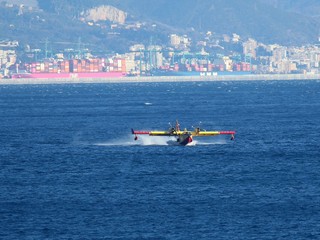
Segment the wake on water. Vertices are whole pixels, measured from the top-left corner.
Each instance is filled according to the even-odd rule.
[[[105,142],[96,143],[93,145],[100,146],[181,146],[174,137],[144,136],[139,136],[137,141],[134,140],[132,135],[128,135],[120,138],[110,140]],[[197,138],[196,140],[194,139],[192,143],[191,143],[186,146],[206,145],[227,144],[227,141],[224,139],[201,139]]]

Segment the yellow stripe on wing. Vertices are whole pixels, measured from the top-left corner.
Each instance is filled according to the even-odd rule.
[[[192,132],[192,136],[211,136],[220,135],[220,132],[218,131],[201,131],[199,132]]]
[[[150,131],[149,134],[151,136],[171,136],[174,134],[169,133],[171,132],[165,131]]]
[[[151,136],[177,136],[185,134],[193,134],[189,131],[172,131],[174,132],[168,131],[150,131],[149,134]]]

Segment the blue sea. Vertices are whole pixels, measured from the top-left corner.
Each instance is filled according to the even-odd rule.
[[[227,82],[200,82],[38,85],[0,85],[0,239],[320,239],[320,81],[231,81]],[[130,128],[138,130],[167,130],[178,118],[181,128],[201,127],[207,130],[236,130],[235,140],[230,142],[229,135],[197,139],[190,146],[178,146],[170,144],[171,138],[142,136],[135,142]]]

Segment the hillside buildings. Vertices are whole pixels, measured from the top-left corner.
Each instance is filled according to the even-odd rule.
[[[193,72],[191,71],[208,72],[244,72],[260,74],[288,74],[292,73],[315,74],[320,73],[320,50],[319,45],[311,45],[298,47],[284,46],[273,44],[267,45],[259,42],[251,38],[244,40],[237,34],[233,34],[232,36],[224,35],[219,38],[214,38],[214,33],[206,34],[205,38],[195,42],[189,36],[175,34],[169,35],[167,44],[146,46],[142,44],[137,44],[132,46],[127,53],[117,54],[101,60],[101,57],[88,54],[84,57],[77,55],[67,55],[65,51],[57,52],[48,60],[46,50],[25,48],[22,51],[17,41],[4,41],[0,42],[0,76],[4,77],[9,75],[9,71],[13,72],[19,70],[23,66],[30,69],[38,64],[46,66],[48,61],[53,62],[53,66],[61,66],[60,62],[65,62],[70,60],[83,58],[90,59],[99,58],[98,62],[102,62],[106,66],[108,71],[117,67],[112,65],[113,58],[123,62],[120,70],[133,75],[146,74],[157,69],[164,70]],[[30,58],[23,59],[19,56],[26,56]],[[106,69],[104,65],[100,69]],[[62,70],[57,69],[58,72]]]

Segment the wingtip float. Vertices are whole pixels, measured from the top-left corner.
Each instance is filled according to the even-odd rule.
[[[138,135],[160,136],[172,136],[176,137],[177,141],[179,144],[184,146],[192,142],[193,141],[193,137],[204,137],[222,135],[230,135],[232,140],[236,139],[235,138],[235,131],[208,131],[201,129],[198,127],[196,128],[192,131],[186,130],[188,129],[180,130],[180,126],[178,121],[176,121],[176,126],[174,127],[169,128],[169,130],[165,131],[144,131],[131,129],[133,135],[135,135],[134,140],[138,140]]]

